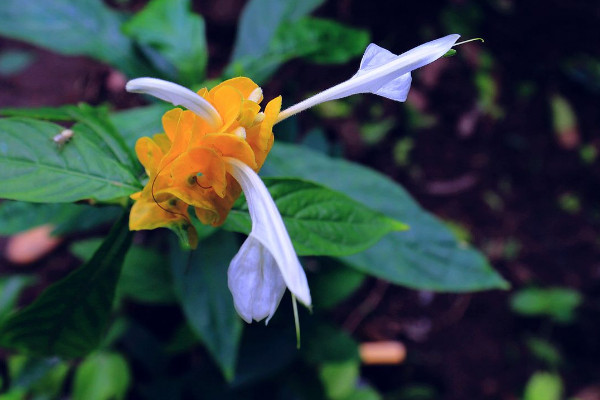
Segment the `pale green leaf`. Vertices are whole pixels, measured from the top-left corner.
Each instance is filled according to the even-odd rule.
[[[78,367],[74,377],[72,397],[73,400],[121,400],[126,398],[126,394],[130,384],[131,378],[131,373],[129,367],[125,358],[117,353],[101,352],[93,354],[85,359]]]
[[[512,309],[516,312],[526,316],[549,317],[558,322],[567,323],[573,320],[575,310],[581,303],[583,299],[580,293],[573,289],[556,287],[557,288],[530,288],[522,289],[512,295],[510,304]]]
[[[563,386],[561,377],[554,374],[543,372],[536,372],[529,380],[526,386],[523,400],[560,400],[563,392]]]

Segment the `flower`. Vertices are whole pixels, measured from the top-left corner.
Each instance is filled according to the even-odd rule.
[[[193,206],[197,216],[203,223],[217,226],[223,223],[231,207],[241,192],[239,184],[227,173],[225,157],[236,157],[257,171],[262,165],[273,143],[272,127],[281,105],[280,96],[268,103],[262,114],[258,104],[262,99],[262,90],[248,78],[234,78],[219,85],[209,91],[204,89],[197,94],[172,83],[150,78],[141,78],[130,81],[127,86],[128,90],[157,94],[162,98],[169,98],[178,104],[194,107],[195,111],[176,108],[165,113],[162,120],[165,133],[139,139],[136,145],[136,152],[149,177],[148,183],[142,191],[131,196],[135,201],[130,217],[130,229],[135,230],[168,227],[174,230],[187,232],[191,247],[195,247],[196,235],[188,214],[188,206]],[[219,118],[206,119],[205,115],[215,115]]]
[[[312,305],[307,280],[277,208],[267,189],[262,181],[254,171],[238,159],[228,159],[228,171],[240,184],[245,194],[252,222],[252,231],[231,263],[228,272],[228,284],[234,298],[234,304],[238,313],[246,322],[259,321],[266,318],[267,323],[273,315],[285,291],[286,286],[299,301],[307,306]]]
[[[301,102],[283,111],[279,115],[277,122],[282,120],[316,105],[324,102],[341,98],[360,93],[372,93],[398,101],[405,101],[409,90],[412,78],[409,72],[428,64],[440,58],[454,45],[461,35],[452,34],[423,44],[400,55],[396,55],[372,43],[367,48],[363,56],[358,72],[348,80]]]
[[[150,179],[143,190],[131,196],[135,201],[130,217],[130,229],[134,230],[167,227],[187,238],[191,248],[197,244],[197,234],[191,223],[188,211],[191,206],[201,222],[215,226],[221,226],[242,190],[245,194],[252,222],[252,230],[229,266],[228,283],[238,314],[248,323],[265,319],[267,323],[275,312],[286,288],[291,291],[295,309],[295,299],[310,308],[311,299],[308,283],[280,214],[266,187],[257,174],[273,144],[273,126],[282,120],[320,103],[360,93],[372,93],[399,101],[405,101],[411,82],[410,72],[443,56],[455,43],[460,35],[449,35],[417,47],[398,56],[374,44],[367,47],[358,71],[352,78],[280,112],[281,96],[271,100],[261,113],[262,90],[250,79],[243,77],[230,79],[210,90],[202,89],[196,93],[173,83],[151,78],[138,78],[127,83],[127,91],[149,94],[177,105],[183,105],[187,110],[176,108],[165,113],[162,120],[165,133],[139,139],[136,145],[136,152]]]

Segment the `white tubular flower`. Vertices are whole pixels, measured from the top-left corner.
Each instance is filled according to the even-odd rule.
[[[295,298],[308,307],[311,307],[311,298],[305,273],[301,266],[279,212],[265,185],[257,174],[240,160],[233,158],[226,158],[229,173],[238,181],[246,197],[253,228],[248,237],[230,264],[228,272],[228,284],[233,297],[236,311],[246,322],[259,321],[266,318],[267,323],[273,315],[287,287]]]
[[[171,103],[176,106],[180,105],[190,110],[200,117],[207,121],[210,125],[216,128],[222,125],[222,120],[217,110],[206,100],[196,93],[189,89],[175,83],[154,78],[143,77],[134,79],[127,82],[126,86],[126,90],[131,92],[151,95],[160,99]]]
[[[369,45],[364,54],[358,71],[352,78],[303,101],[281,112],[276,122],[278,122],[318,104],[360,93],[372,93],[399,101],[405,101],[410,88],[411,80],[410,72],[434,61],[441,57],[453,46],[461,35],[452,34],[441,38],[425,43],[398,56],[374,44]]]

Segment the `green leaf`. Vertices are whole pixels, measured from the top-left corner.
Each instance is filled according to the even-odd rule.
[[[221,231],[201,242],[196,250],[192,252],[181,251],[178,244],[171,243],[171,265],[176,294],[182,306],[188,322],[219,366],[227,380],[231,380],[234,374],[240,337],[242,330],[241,320],[236,314],[232,298],[227,285],[227,271],[229,263],[238,250],[239,245],[234,235]]]
[[[283,53],[290,53],[294,56],[300,56],[310,61],[321,64],[345,63],[355,57],[362,55],[370,40],[368,31],[352,28],[334,21],[309,17],[305,17],[290,26],[281,26],[270,46],[271,51],[275,51]]]
[[[16,355],[8,358],[9,375],[11,378],[11,388],[22,389],[31,393],[45,394],[51,398],[55,398],[58,393],[67,374],[69,369],[68,363],[59,361],[56,357],[48,358],[29,357],[24,355]]]
[[[98,147],[90,136],[77,129],[72,140],[60,148],[51,139],[63,130],[61,126],[48,122],[19,118],[0,119],[0,179],[3,183],[0,189],[0,198],[36,202],[71,202],[86,199],[92,199],[100,201],[108,201],[127,196],[139,190],[141,186],[133,172]]]
[[[145,303],[158,303],[167,304],[175,301],[172,278],[169,268],[167,257],[155,250],[133,245],[125,256],[119,281],[116,290],[116,297],[120,299],[124,297]],[[69,250],[79,258],[85,261],[89,260],[101,244],[101,239],[90,239],[74,243]]]
[[[202,17],[190,11],[190,0],[152,0],[145,7],[123,26],[123,32],[143,45],[148,46],[159,54],[177,69],[177,76],[170,76],[177,79],[181,83],[187,86],[200,82],[204,79],[205,70],[207,62],[207,49],[205,37],[205,27]],[[163,72],[169,71],[162,68]]]
[[[365,279],[365,275],[355,269],[349,268],[332,259],[326,259],[327,265],[325,265],[315,273],[311,275],[310,286],[313,303],[316,310],[327,310],[334,307],[343,301],[358,289]]]
[[[360,388],[356,388],[347,396],[341,400],[382,400],[382,396],[374,389],[368,386],[363,386],[362,383]],[[412,400],[417,400],[416,398]]]
[[[340,329],[318,319],[314,319],[309,321],[303,332],[305,338],[302,350],[302,356],[309,364],[316,365],[331,363],[360,362],[358,347],[357,343],[345,332]]]
[[[77,106],[73,105],[66,105],[58,107],[24,108],[6,108],[0,110],[0,115],[59,121],[75,121],[80,122],[71,129],[84,132],[87,137],[95,142],[97,146],[105,150],[108,154],[112,154],[115,158],[124,164],[131,166],[134,169],[139,169],[139,164],[132,150],[134,146],[127,146],[123,138],[113,125],[109,117],[107,108],[102,106],[96,107],[91,106],[85,103],[79,103]]]
[[[0,34],[4,36],[25,41],[65,55],[86,55],[111,64],[131,76],[144,75],[150,73],[135,55],[132,41],[121,32],[122,15],[106,6],[101,0],[67,0],[37,1],[3,0],[0,9]]]
[[[331,187],[384,214],[407,223],[411,227],[408,231],[389,234],[367,251],[342,259],[349,265],[361,271],[405,286],[422,289],[445,291],[469,291],[508,287],[508,283],[493,269],[481,254],[464,243],[458,242],[444,224],[420,207],[401,186],[379,173],[365,167],[339,159],[334,159],[298,146],[278,142],[273,148],[262,170],[265,176],[299,176]]]
[[[0,220],[4,221],[0,229],[0,235],[12,235],[45,224],[51,224],[55,226],[53,235],[63,235],[71,233],[88,231],[102,225],[114,222],[122,214],[122,206],[105,206],[99,207],[82,204],[58,203],[32,203],[6,200],[0,203]]]
[[[371,246],[391,231],[408,229],[406,225],[376,212],[340,193],[314,183],[290,178],[272,178],[264,180],[281,214],[296,251],[299,255],[347,255],[359,252]],[[247,210],[247,206],[240,201],[230,213],[223,228],[248,234],[251,229],[251,222]]]
[[[269,325],[259,324],[252,324],[245,327],[240,348],[238,365],[236,369],[235,379],[231,383],[231,387],[250,387],[257,382],[263,381],[284,371],[287,366],[291,364],[298,355],[295,338],[289,329],[290,325],[278,324],[273,321]]]
[[[562,361],[562,357],[559,350],[550,342],[544,339],[537,337],[530,337],[526,339],[526,344],[530,352],[538,359],[542,361],[548,365],[548,367],[555,369],[560,365]]]
[[[351,395],[355,389],[359,374],[359,363],[356,361],[348,361],[340,363],[328,363],[319,367],[319,376],[325,388],[325,391],[328,399],[337,400],[343,399]]]
[[[560,400],[563,392],[563,386],[561,377],[554,374],[543,372],[537,372],[528,381],[523,398],[525,400]]]
[[[14,275],[0,278],[0,322],[12,311],[17,302],[19,296],[23,289],[32,284],[36,280],[31,277],[19,275]]]
[[[112,154],[114,158],[123,164],[129,166],[134,170],[139,169],[140,165],[133,153],[132,148],[127,147],[123,138],[112,124],[108,116],[107,110],[103,107],[93,107],[84,103],[80,103],[77,107],[73,107],[69,109],[69,113],[78,123],[71,128],[75,131],[79,131],[86,135],[90,139],[94,138],[98,147],[104,149],[108,154]]]
[[[74,379],[72,397],[73,400],[121,400],[125,398],[131,379],[131,375],[129,367],[124,357],[117,353],[102,352],[93,354],[84,360],[77,369]]]
[[[149,136],[163,131],[161,118],[166,111],[174,107],[166,103],[158,103],[149,106],[139,107],[113,113],[110,116],[111,121],[125,141],[127,147],[133,149],[138,138],[145,136]]]
[[[3,201],[0,205],[0,220],[2,220],[2,225],[0,225],[0,235],[11,235],[45,224],[55,224],[74,215],[78,214],[79,209],[87,207],[83,205],[69,204],[47,204],[33,203],[14,201]]]
[[[18,108],[4,108],[0,109],[0,115],[7,117],[19,117],[57,121],[73,121],[74,119],[70,111],[76,106],[70,105],[63,105],[65,106],[53,107]]]
[[[243,74],[250,76],[257,82],[264,82],[283,63],[294,58],[303,57],[313,62],[325,64],[330,63],[344,63],[354,57],[362,54],[369,41],[369,36],[368,32],[351,28],[336,22],[320,19],[307,17],[281,25],[266,49],[262,52],[256,51],[250,55],[246,55],[238,58],[227,67],[226,74],[231,76]]]
[[[526,288],[518,291],[512,295],[510,304],[513,311],[526,316],[544,316],[549,317],[556,322],[563,323],[568,323],[572,321],[574,317],[575,310],[581,303],[583,299],[580,293],[572,289],[564,288]]]
[[[5,319],[0,329],[0,345],[30,354],[44,356],[58,356],[70,358],[83,356],[97,347],[101,340],[110,315],[115,289],[119,276],[123,259],[130,244],[132,235],[127,226],[127,214],[123,216],[115,225],[102,245],[89,262],[79,268],[60,281],[50,286],[30,305]]]
[[[225,74],[229,76],[245,75],[251,76],[254,81],[258,83],[264,82],[281,64],[292,58],[300,55],[302,43],[295,43],[291,46],[280,46],[273,48],[272,43],[280,30],[290,28],[302,17],[308,14],[322,4],[324,0],[285,1],[271,0],[253,0],[248,2],[242,13],[238,27],[237,35],[231,63],[227,68]],[[282,44],[279,40],[275,45]]]
[[[290,1],[270,0],[252,0],[247,3],[242,12],[238,28],[235,45],[232,58],[235,61],[246,56],[250,56],[258,59],[265,53],[278,30],[282,27],[287,26],[301,17],[308,14],[323,3],[325,0],[294,0]]]

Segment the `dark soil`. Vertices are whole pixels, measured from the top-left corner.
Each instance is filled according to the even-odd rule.
[[[559,348],[565,361],[560,369],[569,397],[587,391],[586,399],[600,398],[597,386],[600,382],[600,257],[599,239],[600,192],[597,188],[600,166],[597,160],[585,163],[579,153],[583,145],[600,147],[600,123],[598,83],[577,80],[564,65],[581,54],[600,57],[598,24],[600,4],[584,1],[517,2],[512,0],[468,1],[398,2],[343,0],[328,2],[316,14],[371,31],[372,41],[399,52],[430,38],[452,33],[444,24],[450,13],[470,30],[462,37],[483,36],[487,42],[466,45],[459,49],[460,54],[416,73],[408,105],[436,118],[435,125],[425,128],[410,127],[405,107],[372,96],[360,99],[354,115],[325,122],[328,139],[341,143],[347,157],[388,173],[404,185],[426,209],[467,229],[475,246],[483,250],[497,270],[517,289],[530,285],[571,287],[581,292],[585,300],[573,325],[556,325],[545,320],[520,317],[509,309],[511,291],[468,294],[432,294],[371,282],[337,312],[342,324],[362,301],[376,300],[377,308],[348,327],[361,340],[401,340],[408,348],[408,362],[396,367],[365,367],[365,379],[388,393],[416,383],[433,387],[443,399],[518,399],[530,375],[545,366],[528,351],[524,340],[531,335],[546,338]],[[84,101],[93,104],[110,102],[119,108],[132,107],[139,101],[124,93],[119,73],[86,58],[60,56],[2,38],[0,50],[19,48],[33,49],[37,58],[33,65],[13,77],[0,77],[0,107],[51,106]],[[299,60],[286,65],[265,88],[266,95],[284,93],[284,102],[291,104],[308,93],[296,92],[285,100],[286,91],[300,87],[315,91],[328,87],[353,74],[356,62],[343,66],[315,66]],[[235,36],[235,26],[243,0],[214,1],[197,1],[194,8],[205,17],[210,48],[210,74],[215,77],[227,61]],[[399,122],[378,144],[367,144],[358,132],[364,111],[376,103],[383,107],[383,118],[396,117]],[[565,97],[576,111],[577,127],[565,138],[553,131],[550,98],[556,94]],[[489,105],[483,104],[473,77],[484,69],[498,88]],[[399,138],[414,138],[409,167],[396,164],[391,150]],[[55,267],[47,267],[61,275],[70,261],[63,247],[53,254]],[[577,196],[581,207],[569,211],[559,205],[563,195]],[[307,114],[299,121],[304,132],[322,122],[322,118]],[[482,53],[492,56],[491,66],[482,64]],[[57,279],[56,273],[48,273],[49,280]],[[522,94],[524,86],[530,88],[528,96]],[[144,4],[133,1],[134,9]]]

